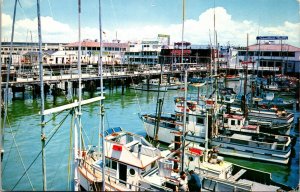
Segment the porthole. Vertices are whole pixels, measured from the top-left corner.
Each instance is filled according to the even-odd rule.
[[[135,174],[135,170],[131,168],[129,171],[130,175],[134,176]]]
[[[195,159],[191,156],[187,159],[189,159],[189,161],[193,161]]]

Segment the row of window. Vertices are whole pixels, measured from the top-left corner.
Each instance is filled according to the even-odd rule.
[[[273,51],[260,51],[262,52],[256,51],[249,51],[248,54],[248,56],[265,56],[282,57],[295,57],[295,52],[289,52]],[[239,51],[238,54],[240,56],[245,56],[247,55],[247,51]]]
[[[112,47],[104,47],[104,51],[120,51],[125,52],[126,50],[126,48]],[[98,50],[99,52],[100,48],[101,47],[81,47],[81,50],[93,50],[91,51],[95,50],[94,51]],[[78,47],[70,47],[72,48],[68,48],[65,50],[78,50]]]
[[[36,51],[40,50],[37,48],[24,47],[20,48],[13,48],[14,51]],[[5,51],[10,51],[10,49],[11,48],[5,47],[1,49]],[[57,51],[59,49],[55,48],[48,48],[47,50]],[[45,50],[45,48],[42,48],[42,50]]]
[[[158,52],[152,51],[146,51],[142,52],[125,52],[125,55],[134,55],[138,56],[139,55],[143,56],[156,55],[154,56],[158,55]]]

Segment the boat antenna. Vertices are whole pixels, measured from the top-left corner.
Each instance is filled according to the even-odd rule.
[[[43,183],[43,190],[46,191],[47,189],[46,170],[45,148],[45,141],[46,139],[44,127],[45,127],[45,121],[44,123],[45,118],[44,111],[44,91],[43,76],[42,49],[42,40],[41,27],[40,8],[40,0],[37,0],[37,7],[38,27],[38,40],[39,51],[38,55],[39,63],[39,73],[40,81],[41,107],[41,113],[40,111],[41,117],[41,132],[42,152],[42,163]]]
[[[102,149],[102,172],[102,189],[104,192],[105,188],[105,150],[104,139],[105,141],[104,132],[104,103],[101,99],[100,102],[100,126],[98,130],[99,136],[102,135],[101,143]],[[100,77],[100,83],[101,93],[101,97],[105,97],[103,95],[103,74],[102,70],[103,66],[102,57],[103,52],[102,45],[103,47],[102,41],[103,43],[102,34],[102,18],[101,13],[102,15],[101,4],[101,0],[99,0],[99,24],[100,46],[100,50],[98,62],[98,74]],[[98,144],[99,154],[100,152],[100,136],[98,140]]]
[[[184,106],[183,111],[184,109],[183,116],[183,120],[182,137],[182,145],[181,162],[181,171],[184,171],[184,156],[185,140],[186,122],[187,113],[186,115],[187,106],[187,101],[186,103],[187,97],[187,65],[188,64],[184,65],[185,75],[184,81],[185,85],[184,94]],[[185,13],[185,0],[182,0],[183,5],[182,26],[182,37],[181,54],[181,63],[183,64],[184,61],[183,56],[184,33],[184,29]]]

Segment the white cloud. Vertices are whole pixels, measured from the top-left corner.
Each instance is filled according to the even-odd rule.
[[[279,26],[269,27],[260,26],[252,21],[246,20],[241,22],[234,20],[230,14],[222,7],[217,7],[215,10],[215,23],[217,34],[218,43],[225,45],[229,40],[230,44],[246,46],[247,38],[247,32],[249,35],[249,43],[252,44],[256,42],[256,35],[285,35],[289,36],[288,44],[289,43],[300,47],[299,34],[299,29],[300,23],[296,23],[286,22]],[[213,42],[213,35],[214,25],[213,18],[214,9],[208,9],[199,16],[198,20],[185,20],[184,40],[192,42],[194,44],[209,44],[211,39]],[[174,24],[167,26],[154,25],[148,26],[140,26],[118,29],[119,38],[123,40],[140,40],[144,38],[155,38],[160,33],[171,35],[171,41],[175,42],[177,41],[181,41],[181,36],[182,24]]]
[[[224,7],[218,7],[213,10],[212,8],[207,10],[200,15],[198,19],[190,19],[185,21],[185,27],[184,40],[192,42],[194,44],[209,44],[210,38],[213,42],[213,14],[215,11],[216,17],[215,23],[217,34],[218,42],[223,45],[230,41],[230,44],[246,46],[246,35],[249,34],[249,43],[252,44],[256,42],[256,35],[285,35],[289,36],[288,43],[300,47],[300,39],[299,30],[300,23],[292,23],[287,21],[278,26],[269,27],[261,26],[249,20],[239,21],[234,20]],[[120,28],[110,31],[104,28],[106,35],[104,35],[104,40],[109,41],[115,38],[116,30],[118,33],[118,39],[120,39],[124,42],[130,40],[156,39],[157,34],[170,34],[172,42],[181,41],[181,34],[182,26],[181,22],[176,24],[164,25],[144,25],[140,24],[132,27]],[[77,29],[71,28],[69,24],[62,23],[50,17],[42,17],[42,37],[44,42],[72,42],[77,41],[78,37]],[[27,31],[32,30],[35,35],[34,40],[37,41],[37,18],[33,19],[23,19],[16,21],[16,41],[25,41]],[[81,39],[99,39],[99,29],[96,27],[82,27]],[[3,18],[5,17],[4,25],[7,26],[11,25],[11,16],[3,14]],[[3,36],[9,37],[11,28],[4,28],[5,32]]]
[[[11,16],[3,13],[2,16],[2,26],[3,28],[10,27],[12,23],[12,18],[10,17]]]

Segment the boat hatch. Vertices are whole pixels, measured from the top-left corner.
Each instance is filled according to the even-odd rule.
[[[114,128],[109,128],[109,129],[105,131],[105,136],[110,135],[114,133],[121,132],[122,130],[122,128],[120,127],[116,127]]]

